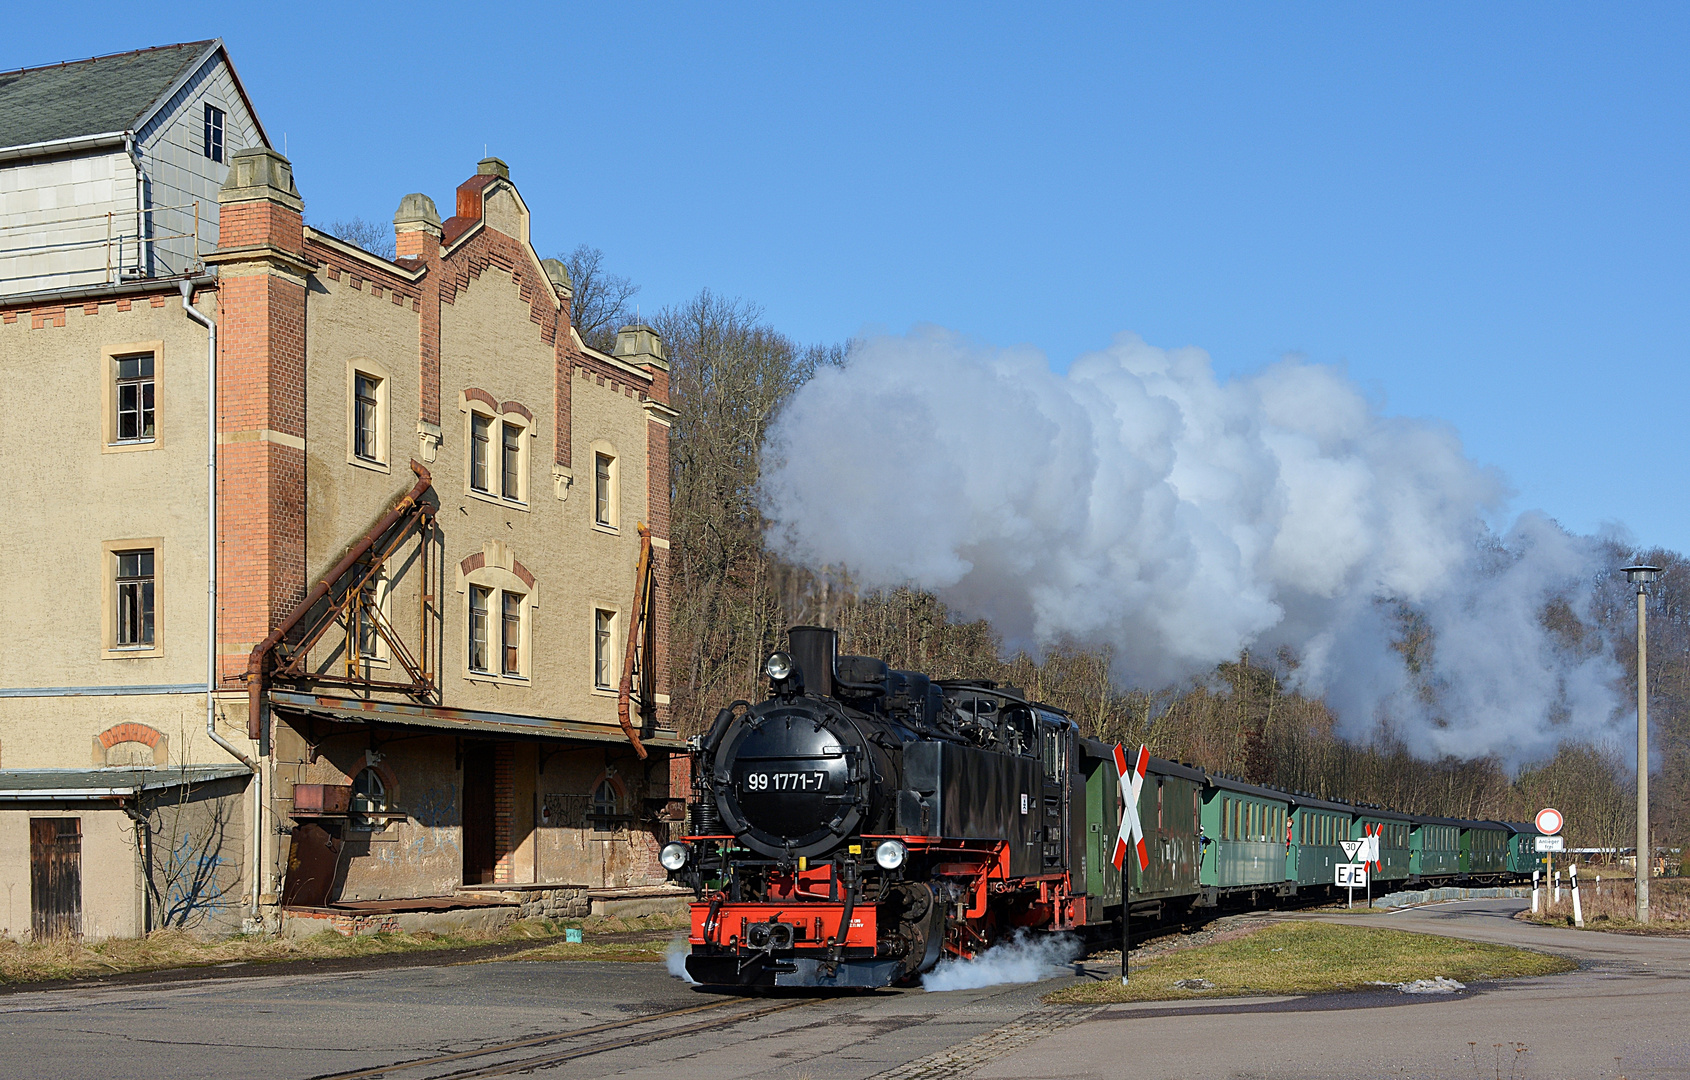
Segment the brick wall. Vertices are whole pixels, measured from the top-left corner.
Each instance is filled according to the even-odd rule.
[[[512,742],[498,742],[494,747],[494,883],[508,883],[514,880],[512,833],[514,806],[514,770],[515,748]]]
[[[667,540],[670,534],[670,495],[671,473],[669,447],[670,427],[651,419],[647,424],[647,515],[652,537]],[[669,655],[671,599],[671,551],[653,544],[653,556],[655,657],[651,658],[655,675],[655,694],[666,696],[670,694]],[[658,722],[666,727],[670,719],[670,705],[660,703],[655,710]]]
[[[259,642],[300,601],[306,589],[305,546],[305,291],[302,278],[259,260],[225,262],[219,285],[219,577],[220,641],[241,651]],[[285,206],[257,200],[224,205],[220,249],[268,248],[294,254],[304,250],[300,214]],[[244,670],[245,656],[230,654],[222,658],[225,676]]]

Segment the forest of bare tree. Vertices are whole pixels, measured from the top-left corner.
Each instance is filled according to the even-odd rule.
[[[1286,688],[1296,657],[1243,655],[1182,686],[1121,686],[1110,651],[1058,645],[1039,656],[1005,653],[1001,640],[986,623],[957,621],[933,595],[907,589],[871,594],[855,589],[845,569],[790,566],[769,554],[758,499],[759,457],[765,435],[782,405],[821,365],[844,363],[847,345],[802,345],[766,324],[758,307],[706,291],[646,318],[662,333],[671,361],[672,404],[681,413],[673,430],[673,697],[678,725],[689,734],[700,730],[722,705],[763,695],[762,662],[792,624],[811,623],[838,628],[843,651],[872,655],[940,677],[987,677],[1018,688],[1073,715],[1084,733],[1107,741],[1146,742],[1155,754],[1259,783],[1420,813],[1521,822],[1548,804],[1565,812],[1572,846],[1630,847],[1635,838],[1634,748],[1630,742],[1569,729],[1554,756],[1509,771],[1497,757],[1419,759],[1385,728],[1364,742],[1341,738],[1327,705]],[[1672,550],[1632,550],[1609,544],[1613,568],[1639,558],[1666,568],[1649,606],[1651,714],[1655,763],[1651,789],[1656,845],[1680,846],[1690,826],[1690,562]],[[1609,649],[1626,674],[1616,700],[1635,696],[1634,595],[1621,574],[1599,582],[1594,626],[1550,603],[1541,616],[1568,648]],[[609,343],[638,287],[605,271],[599,251],[584,246],[567,258],[579,288],[589,286],[590,339]],[[1402,648],[1411,665],[1427,643],[1417,640],[1410,617]]]

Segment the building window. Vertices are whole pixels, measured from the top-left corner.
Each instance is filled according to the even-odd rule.
[[[595,453],[595,523],[608,527],[615,527],[614,472],[615,458],[609,454]]]
[[[224,161],[225,127],[225,112],[207,102],[204,106],[204,156],[212,161],[220,163]]]
[[[488,620],[492,589],[471,585],[470,589],[469,636],[469,666],[472,671],[486,673],[490,671],[488,653]]]
[[[154,645],[155,607],[154,551],[150,550],[117,551],[116,587],[117,617],[114,642],[121,648],[150,648]]]
[[[385,822],[372,816],[385,813],[388,809],[385,784],[374,768],[366,767],[359,772],[352,785],[351,806],[353,828],[363,830],[379,830],[385,827]]]
[[[522,679],[528,678],[524,646],[525,620],[529,597],[525,592],[471,584],[469,588],[469,667],[472,673]]]
[[[473,490],[484,493],[490,493],[488,470],[490,432],[492,419],[479,413],[472,413],[470,427],[470,485]]]
[[[357,609],[357,639],[358,655],[360,659],[386,662],[389,658],[387,642],[378,628],[378,622],[383,623],[390,621],[390,586],[385,567],[377,572],[363,585],[361,599]]]
[[[615,687],[615,648],[614,635],[616,614],[613,610],[597,609],[594,615],[594,680],[596,688],[609,690]]]
[[[502,595],[501,636],[502,658],[502,673],[508,676],[518,676],[522,674],[520,665],[523,596],[505,590]]]
[[[501,425],[502,431],[501,464],[502,495],[507,501],[522,501],[521,478],[522,437],[523,428],[516,424],[505,422]]]
[[[151,442],[155,436],[155,406],[154,357],[151,353],[116,358],[116,427],[113,442]]]
[[[596,786],[591,797],[590,817],[593,823],[595,832],[603,833],[612,831],[617,819],[622,815],[619,794],[613,784],[607,777]]]
[[[379,435],[379,391],[383,380],[358,371],[354,377],[354,454],[367,461],[378,462],[382,459]]]

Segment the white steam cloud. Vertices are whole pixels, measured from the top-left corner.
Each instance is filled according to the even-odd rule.
[[[1565,734],[1596,735],[1610,723],[1616,669],[1603,649],[1572,656],[1542,625],[1543,604],[1561,596],[1583,617],[1598,556],[1595,540],[1570,535],[1540,514],[1526,514],[1500,532],[1491,528],[1509,496],[1504,478],[1470,460],[1448,425],[1382,415],[1340,369],[1287,359],[1250,377],[1220,381],[1201,349],[1157,349],[1128,334],[1057,375],[1036,349],[988,349],[940,328],[859,342],[844,367],[821,369],[783,409],[765,444],[763,498],[774,549],[800,563],[848,568],[867,588],[914,586],[933,591],[961,617],[989,619],[1013,649],[1062,642],[1113,646],[1122,683],[1158,687],[1202,673],[1246,649],[1295,652],[1297,687],[1326,698],[1351,736],[1366,736],[1383,720],[1420,755],[1496,753],[1514,763],[1550,753]],[[1435,638],[1435,665],[1415,677],[1396,648],[1403,604],[1418,612]]]
[[[1063,974],[1083,950],[1079,941],[1071,935],[1030,934],[1021,930],[1010,940],[993,946],[972,960],[949,958],[941,961],[921,981],[927,992],[942,992],[980,988],[997,985],[1030,983]]]
[[[691,947],[686,937],[680,937],[672,940],[665,953],[665,962],[668,973],[672,976],[690,984],[697,983],[686,970],[685,962],[691,951]]]

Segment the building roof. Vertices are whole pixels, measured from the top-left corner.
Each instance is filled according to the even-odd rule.
[[[212,52],[222,48],[222,41],[213,39],[158,47],[0,73],[0,149],[136,130],[140,121]]]
[[[405,703],[331,697],[281,690],[270,690],[267,699],[278,708],[319,715],[343,721],[379,723],[398,726],[432,728],[453,732],[470,732],[625,744],[628,738],[619,726],[597,722],[565,720]],[[648,747],[667,750],[684,749],[687,743],[672,730],[660,728],[650,734],[641,734],[641,742]]]
[[[159,767],[67,769],[0,769],[0,801],[42,801],[72,799],[81,800],[132,796],[142,791],[157,790],[251,774],[245,765],[231,763],[227,765],[202,765]]]

